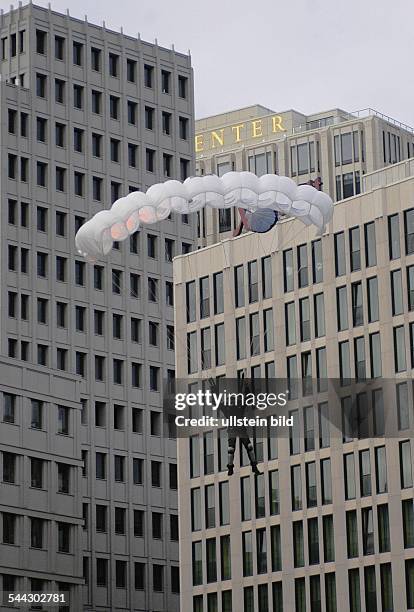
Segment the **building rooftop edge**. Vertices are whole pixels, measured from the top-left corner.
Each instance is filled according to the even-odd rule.
[[[306,121],[313,120],[312,118],[321,115],[327,115],[335,113],[340,117],[343,117],[343,122],[354,120],[376,117],[395,125],[401,129],[414,133],[414,128],[372,108],[368,107],[350,112],[338,107],[331,108],[326,110],[307,114],[292,108],[278,111],[272,111],[261,105],[257,104],[239,108],[209,116],[197,119],[195,119],[195,132],[198,133],[197,128],[197,123],[218,117],[235,113],[257,106],[271,111],[268,114],[262,115],[257,119],[265,119],[275,114],[282,115],[288,113],[295,113],[301,115],[306,118]],[[219,126],[224,128],[233,124],[229,122],[224,122]],[[200,130],[202,133],[204,130]]]
[[[191,58],[190,52],[186,53],[178,51],[173,48],[160,45],[156,42],[151,42],[147,40],[140,39],[138,34],[136,37],[127,34],[122,31],[118,31],[110,28],[105,25],[99,25],[96,23],[88,21],[86,14],[84,19],[70,15],[69,13],[64,13],[35,4],[31,2],[27,2],[26,4],[15,6],[11,5],[9,10],[2,13],[3,18],[12,13],[19,10],[24,10],[29,8],[41,11],[62,17],[66,17],[73,21],[83,24],[86,24],[90,26],[101,30],[105,29],[109,33],[118,35],[130,40],[135,41],[139,39],[143,44],[147,44],[165,51],[172,52],[180,57]]]

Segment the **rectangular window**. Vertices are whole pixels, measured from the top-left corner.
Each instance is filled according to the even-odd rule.
[[[137,103],[128,100],[127,105],[127,113],[128,123],[131,125],[136,125],[137,121]],[[153,171],[154,170],[149,170],[149,168],[146,169],[149,171]]]
[[[224,365],[225,361],[225,333],[224,322],[219,324],[215,325],[215,358],[216,366]]]
[[[335,547],[334,545],[335,541],[334,534],[333,515],[323,515],[323,539],[324,561],[326,563],[335,561]]]
[[[370,334],[369,339],[370,351],[371,373],[371,378],[377,378],[381,377],[382,373],[381,348],[380,332],[375,332],[377,333]]]
[[[209,280],[208,276],[200,279],[200,318],[204,318],[210,316],[210,299]]]
[[[398,326],[393,329],[394,349],[394,356],[395,372],[401,372],[407,370],[406,357],[405,334],[404,326]]]
[[[347,553],[348,559],[358,557],[358,533],[357,518],[357,514],[356,510],[351,510],[346,512],[346,521],[347,543]]]
[[[99,72],[101,68],[101,50],[97,48],[92,47],[91,50],[91,64],[92,70],[97,71]]]
[[[195,281],[191,281],[186,283],[186,303],[187,319],[187,323],[195,321],[196,317],[196,288]]]
[[[315,332],[315,337],[321,337],[325,335],[325,319],[324,296],[323,292],[318,294],[314,295],[314,310]]]
[[[245,302],[244,291],[244,267],[245,266],[241,265],[234,268],[234,281],[235,289],[236,303],[236,307],[244,306]]]
[[[248,263],[248,281],[249,299],[249,303],[253,303],[258,301],[258,268],[257,261],[252,261]]]
[[[318,518],[311,518],[307,520],[308,532],[308,556],[310,565],[319,564],[319,557],[320,559],[319,550],[319,537],[318,522]]]
[[[231,580],[231,556],[230,539],[230,535],[224,535],[220,537],[221,568],[221,580]],[[231,612],[231,608],[231,607],[227,609]]]
[[[223,277],[223,272],[218,272],[213,275],[213,283],[214,305],[214,314],[220,314],[224,312],[224,300]]]
[[[267,572],[267,550],[266,531],[265,527],[260,529],[256,529],[256,549],[257,571],[258,574],[262,574]]]
[[[356,271],[361,269],[361,262],[360,239],[360,230],[358,226],[349,230],[350,252],[350,256],[351,272]]]
[[[346,268],[345,245],[345,236],[344,232],[340,232],[334,235],[334,239],[335,261],[335,268],[336,276],[342,276],[346,274]]]
[[[317,507],[317,494],[316,471],[316,466],[315,462],[311,462],[306,464],[306,485],[307,503],[307,507]]]
[[[113,53],[109,53],[109,75],[113,77],[117,77],[118,76],[119,66],[119,56]]]
[[[364,324],[363,316],[363,301],[362,284],[360,281],[351,284],[352,304],[352,313],[353,325],[354,327],[359,326]]]
[[[354,347],[355,369],[355,375],[358,380],[366,380],[366,372],[365,349],[365,341],[364,337],[354,338]]]
[[[178,75],[178,94],[180,98],[186,99],[187,97],[187,90],[188,78],[181,75]]]
[[[375,222],[371,222],[364,225],[365,249],[365,257],[366,267],[374,266],[377,264],[376,247],[376,239]]]
[[[263,311],[263,316],[264,338],[264,352],[272,351],[274,348],[273,313],[273,309],[268,309]]]
[[[399,219],[399,215],[395,214],[388,217],[388,231],[389,251],[389,255],[391,260],[397,259],[401,257],[400,238]]]
[[[294,585],[295,583],[295,612],[306,612],[306,595],[305,578],[295,578]]]
[[[301,465],[295,465],[291,467],[291,489],[292,511],[303,509],[302,508],[302,494],[301,471]]]
[[[260,334],[259,317],[259,313],[254,313],[249,316],[250,341],[250,355],[253,356],[260,354]]]
[[[332,504],[332,489],[331,466],[331,461],[329,457],[325,459],[321,459],[320,465],[321,475],[322,500],[322,504]]]
[[[285,320],[286,342],[287,346],[292,345],[296,343],[296,323],[295,306],[295,302],[290,302],[285,305]],[[301,324],[301,334],[302,332],[302,322]]]
[[[390,530],[389,525],[388,504],[377,505],[378,529],[379,553],[390,552]]]
[[[367,280],[367,284],[368,306],[368,320],[370,323],[379,320],[379,311],[378,288],[378,281],[377,277],[372,277]]]
[[[360,478],[360,491],[361,497],[368,496],[372,495],[371,475],[371,471],[370,450],[363,450],[359,452]]]
[[[369,555],[374,554],[374,537],[373,514],[373,509],[370,507],[365,507],[361,509],[362,531],[363,555]]]
[[[307,287],[309,283],[308,270],[308,263],[307,244],[297,247],[298,274],[298,284],[299,288]]]
[[[250,477],[244,477],[240,479],[241,499],[241,507],[242,521],[251,520],[251,496],[250,481]]]
[[[322,240],[317,240],[312,242],[312,265],[313,283],[323,282],[323,268],[322,245]]]
[[[411,209],[404,212],[404,223],[405,243],[406,255],[414,253],[414,209]]]
[[[404,489],[412,487],[413,482],[412,471],[411,445],[409,440],[405,440],[407,441],[400,442],[399,447],[400,469],[401,487]]]
[[[299,301],[300,321],[300,327],[301,341],[303,342],[309,340],[311,335],[310,322],[310,307],[309,298],[303,298]]]
[[[338,331],[342,331],[348,329],[348,311],[347,290],[347,286],[337,288],[336,292],[337,306],[337,325]]]
[[[210,474],[214,472],[214,447],[213,432],[208,432],[203,435],[204,445],[204,474],[206,475]]]
[[[83,44],[79,42],[74,41],[73,44],[73,64],[78,66],[82,66],[83,54]]]
[[[216,538],[211,538],[206,540],[206,554],[207,576],[207,583],[216,582],[217,580],[217,570],[216,547]]]

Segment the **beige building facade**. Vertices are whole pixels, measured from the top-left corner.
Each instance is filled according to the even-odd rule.
[[[248,170],[259,176],[266,173],[274,173],[290,177],[300,185],[318,177],[322,179],[322,189],[337,201],[359,194],[364,175],[388,165],[397,163],[414,156],[414,129],[370,108],[350,113],[338,108],[310,115],[305,115],[294,110],[275,112],[258,104],[196,121],[195,145],[198,175],[213,173],[220,175],[233,170],[239,171]],[[229,236],[240,220],[235,210],[203,212],[199,214],[199,236],[201,245],[213,244],[218,240]]]
[[[296,220],[281,220],[272,231],[262,235],[246,233],[174,259],[177,378],[204,379],[212,376],[260,378],[337,379],[346,386],[350,379],[365,381],[355,399],[358,428],[366,408],[370,420],[368,437],[346,433],[338,437],[329,418],[330,405],[313,397],[302,403],[289,402],[294,421],[293,433],[276,439],[255,440],[261,476],[255,478],[245,457],[236,450],[235,475],[227,476],[226,432],[200,431],[178,441],[181,592],[181,610],[197,612],[283,612],[330,612],[405,611],[414,609],[413,470],[413,430],[412,375],[414,359],[414,163],[410,161],[364,176],[364,193],[337,203],[328,230],[321,236]],[[381,422],[384,418],[395,430],[385,435]],[[347,398],[340,408],[348,415]]]

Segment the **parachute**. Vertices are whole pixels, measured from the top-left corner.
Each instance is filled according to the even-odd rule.
[[[122,241],[135,232],[142,226],[152,224],[167,218],[171,212],[186,214],[195,212],[206,206],[217,209],[235,207],[244,209],[250,230],[261,233],[268,231],[274,226],[278,218],[278,213],[297,218],[307,225],[314,225],[321,235],[333,214],[333,202],[329,196],[309,185],[298,185],[290,178],[268,173],[258,178],[254,173],[243,172],[228,172],[221,177],[210,175],[188,178],[183,182],[171,180],[151,186],[146,192],[135,191],[115,201],[110,210],[102,210],[81,226],[76,235],[75,240],[78,253],[92,263],[109,253],[115,241]]]

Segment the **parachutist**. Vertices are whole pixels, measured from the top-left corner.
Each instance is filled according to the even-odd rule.
[[[230,171],[221,176],[207,175],[188,178],[183,182],[172,180],[150,186],[146,193],[135,191],[115,201],[110,209],[100,211],[80,227],[76,234],[75,241],[78,253],[90,261],[109,254],[115,241],[123,241],[136,232],[140,227],[165,220],[172,211],[186,214],[193,213],[207,206],[220,209],[236,206],[240,209],[241,224],[235,235],[239,235],[243,229],[257,233],[265,233],[272,229],[278,221],[278,213],[300,219],[307,225],[314,225],[322,234],[333,213],[333,202],[327,194],[320,191],[322,182],[319,177],[310,184],[298,186],[291,178],[270,174],[266,174],[259,177],[250,172],[240,172]]]
[[[240,437],[240,443],[246,448],[252,469],[253,473],[257,476],[261,474],[261,473],[257,466],[257,461],[253,445],[249,437]],[[228,442],[228,476],[233,475],[234,471],[234,457],[237,437],[229,437]]]

